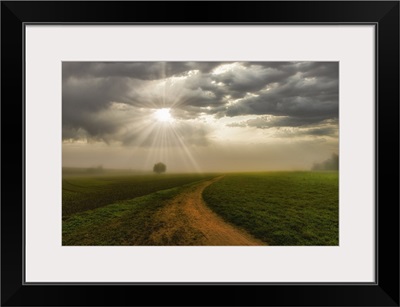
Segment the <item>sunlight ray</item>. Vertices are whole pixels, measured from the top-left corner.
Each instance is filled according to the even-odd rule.
[[[201,173],[202,173],[201,169],[192,155],[190,151],[186,145],[182,137],[179,133],[178,130],[173,128],[172,131],[184,152],[191,163],[191,165],[195,168],[196,172]]]

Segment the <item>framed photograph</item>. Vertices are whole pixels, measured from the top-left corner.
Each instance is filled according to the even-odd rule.
[[[171,305],[310,306],[399,306],[399,1],[330,2],[326,1],[192,2],[73,2],[1,2],[2,101],[1,304],[5,306],[167,306]]]

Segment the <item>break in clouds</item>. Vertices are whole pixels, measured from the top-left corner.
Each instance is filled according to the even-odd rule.
[[[118,147],[134,156],[134,148],[140,156],[155,155],[154,159],[167,159],[166,152],[173,156],[175,150],[185,151],[189,161],[201,168],[211,165],[204,156],[212,153],[215,161],[229,160],[226,151],[231,147],[231,156],[237,163],[260,152],[260,159],[269,155],[285,157],[284,151],[293,151],[293,156],[288,155],[287,161],[298,167],[306,167],[319,159],[324,160],[337,150],[338,140],[338,62],[128,62],[124,63],[110,62],[64,62],[62,66],[62,101],[63,163],[71,166],[82,164],[89,150],[94,160],[107,165],[125,167],[115,162],[111,163],[111,155],[107,158],[92,146]],[[300,151],[307,157],[297,163],[293,160]],[[245,155],[251,145],[255,152]],[[311,148],[316,151],[307,153],[306,148]],[[158,147],[160,153],[154,154]]]

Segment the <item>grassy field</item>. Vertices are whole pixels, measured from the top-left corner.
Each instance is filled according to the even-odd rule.
[[[270,245],[338,245],[338,172],[270,172],[268,173],[255,173],[227,174],[220,180],[207,187],[203,193],[203,197],[209,207],[230,224],[235,225]],[[151,174],[143,175],[124,173],[77,174],[68,172],[63,176],[62,189],[62,241],[63,245],[163,245],[163,243],[152,241],[152,234],[164,226],[154,218],[166,204],[170,200],[190,186],[217,176],[216,174],[203,175],[190,174],[178,175],[169,174],[157,175]],[[178,239],[168,243],[179,245]]]
[[[123,174],[125,175],[105,173],[106,174],[79,176],[64,176],[62,182],[62,214],[64,219],[76,213],[101,207],[120,201],[132,199],[141,196],[147,195],[156,191],[168,189],[204,179],[211,178],[210,175],[197,175],[193,174],[185,175],[157,175],[153,174],[145,175],[133,175]]]
[[[62,227],[62,245],[157,245],[149,239],[152,232],[160,226],[152,218],[155,212],[164,206],[166,201],[178,194],[182,189],[191,184],[214,177],[213,175],[118,175],[102,174],[104,175],[67,176],[63,177],[62,201],[63,222]]]
[[[103,207],[78,213],[73,215],[63,222],[63,232],[62,239],[63,245],[104,245],[108,246],[115,245],[159,245],[151,240],[151,234],[160,227],[153,219],[154,214],[165,205],[165,201],[177,195],[182,188],[180,188],[174,188],[153,193],[143,196],[123,201],[119,201]]]
[[[209,207],[229,222],[246,230],[254,236],[271,245],[338,245],[338,223],[338,172],[272,172],[270,173],[238,174],[229,175],[205,189],[203,196]]]

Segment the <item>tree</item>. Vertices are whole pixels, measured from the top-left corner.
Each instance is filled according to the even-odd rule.
[[[337,154],[333,153],[331,156],[331,158],[324,161],[320,163],[314,163],[312,170],[338,170],[339,168],[339,158]]]
[[[160,162],[154,165],[153,170],[155,173],[160,174],[166,172],[166,165],[164,163]]]

